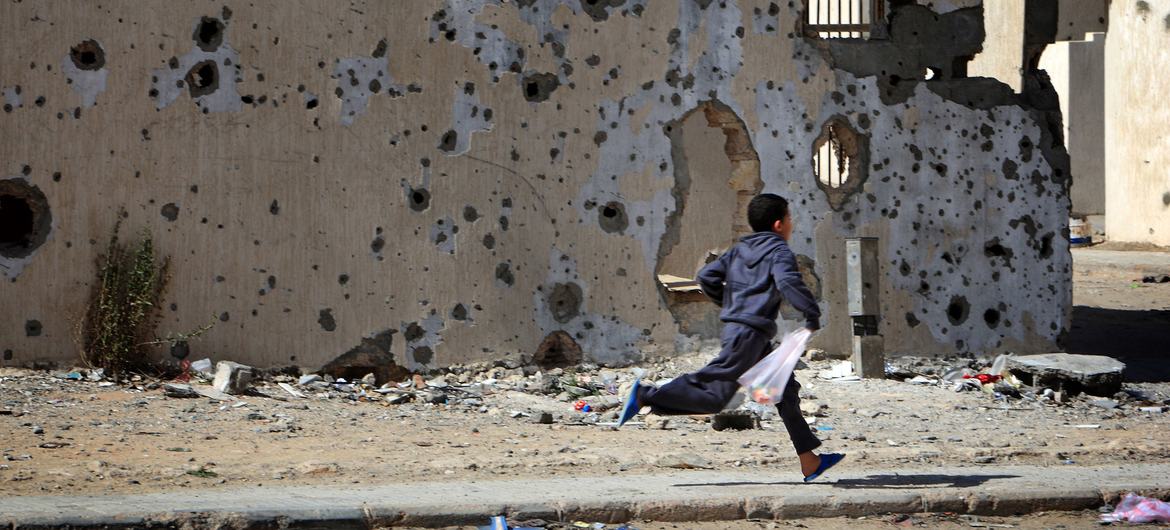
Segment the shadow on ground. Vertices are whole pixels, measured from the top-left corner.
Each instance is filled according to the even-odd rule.
[[[1018,475],[952,475],[930,474],[884,474],[872,475],[858,479],[840,479],[835,482],[827,481],[823,482],[835,487],[850,489],[911,489],[925,487],[944,487],[965,488],[981,486],[991,480],[1018,478]],[[741,482],[726,482],[677,484],[673,487],[724,487],[747,486],[804,485],[804,482],[785,481],[765,482],[745,481]]]
[[[1068,353],[1102,355],[1116,358],[1126,364],[1125,379],[1131,382],[1170,382],[1170,352],[1170,311],[1160,310],[1131,310],[1076,306],[1073,310],[1072,328],[1064,340],[1064,348]]]

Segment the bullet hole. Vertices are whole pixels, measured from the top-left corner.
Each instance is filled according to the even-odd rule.
[[[306,99],[305,106],[307,110],[311,110],[317,108],[319,104],[319,101],[317,97],[313,96]]]
[[[1162,201],[1164,206],[1166,206],[1170,207],[1170,191],[1166,192],[1165,191],[1163,195],[1162,196]]]
[[[1039,254],[1042,259],[1049,259],[1053,254],[1053,245],[1052,245],[1055,234],[1050,232],[1042,237],[1041,242],[1041,246],[1039,250]]]
[[[25,324],[25,331],[27,337],[39,337],[42,333],[42,323],[38,320],[28,320]]]
[[[196,64],[190,69],[185,78],[191,97],[195,98],[211,94],[217,90],[219,86],[219,77],[218,66],[214,60],[207,60]]]
[[[222,44],[225,25],[220,20],[210,17],[202,17],[195,29],[193,36],[196,45],[204,52],[213,52]]]
[[[327,308],[319,311],[319,315],[318,322],[322,329],[328,332],[333,332],[336,328],[336,322],[331,312],[331,308]]]
[[[418,346],[413,349],[411,356],[415,363],[426,365],[432,362],[434,355],[433,349],[428,346]]]
[[[226,322],[230,320],[230,314],[227,312],[223,312],[218,317],[221,322]]]
[[[604,131],[599,131],[595,133],[593,140],[595,144],[599,146],[603,143],[608,139],[608,134]]]
[[[533,363],[545,370],[556,368],[565,368],[575,366],[582,361],[582,349],[567,332],[558,330],[546,336],[533,356]]]
[[[970,307],[965,297],[959,296],[953,296],[946,310],[947,316],[951,324],[957,326],[965,322],[968,317]]]
[[[408,188],[407,197],[410,209],[416,212],[421,212],[428,209],[431,196],[428,190],[424,188],[415,189],[413,188]]]
[[[506,263],[499,263],[496,268],[495,273],[496,279],[504,283],[505,285],[510,287],[514,285],[515,279],[514,275],[511,269],[510,264]]]
[[[468,312],[467,307],[460,303],[455,305],[451,312],[451,317],[456,320],[461,321],[466,321],[468,316]]]
[[[989,309],[985,311],[983,316],[984,320],[988,327],[993,329],[997,327],[999,323],[1001,316],[999,311],[995,309]]]
[[[438,149],[445,152],[451,152],[456,149],[458,137],[458,133],[454,130],[448,130],[441,138]]]
[[[598,22],[607,20],[609,16],[609,9],[619,7],[624,4],[627,0],[580,0],[580,4],[583,11],[590,16],[593,20]]]
[[[374,239],[371,243],[371,249],[373,253],[377,254],[381,253],[385,245],[385,240],[379,233]]]
[[[917,326],[920,324],[920,320],[911,312],[906,312],[905,317],[908,326],[912,328]]]
[[[347,284],[350,278],[351,277],[347,274],[343,274],[339,275],[338,280],[339,285],[343,286]]]
[[[602,229],[609,233],[623,233],[628,226],[628,218],[623,203],[612,201],[598,209],[599,223]]]
[[[595,67],[599,65],[601,60],[599,56],[594,54],[586,58],[585,61],[588,66]]]
[[[547,73],[537,73],[525,76],[522,81],[525,99],[530,102],[541,102],[549,99],[551,93],[559,87],[559,80],[555,74]]]
[[[270,214],[274,215],[278,215],[280,211],[280,206],[278,200],[274,199],[271,203],[269,209]]]
[[[38,187],[27,184],[24,180],[0,180],[0,256],[11,258],[20,258],[28,256],[46,241],[52,221],[47,199]]]
[[[496,244],[496,240],[494,236],[489,233],[484,236],[482,240],[484,247],[490,250],[494,249]]]
[[[425,335],[425,330],[416,322],[409,323],[404,331],[404,338],[409,342],[413,342],[422,339]]]
[[[547,297],[547,303],[554,319],[560,323],[566,323],[570,321],[575,317],[579,315],[583,295],[581,287],[575,283],[558,283],[552,288]]]
[[[1004,246],[1000,243],[999,238],[993,238],[993,239],[985,243],[984,252],[985,256],[989,258],[1002,258],[1009,267],[1014,253],[1010,248]]]
[[[179,214],[179,208],[176,204],[172,203],[167,203],[162,207],[160,212],[163,217],[169,222],[174,222],[177,218]]]
[[[474,207],[470,205],[466,205],[463,211],[463,217],[466,222],[473,223],[480,217],[478,211]]]
[[[7,361],[13,359],[13,351],[10,349],[6,349],[3,353],[3,359]]]
[[[106,59],[104,50],[99,43],[91,39],[82,42],[74,46],[70,50],[70,58],[74,65],[80,70],[91,71],[99,70],[105,66]]]

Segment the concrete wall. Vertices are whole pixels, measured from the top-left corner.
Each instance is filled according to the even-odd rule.
[[[1070,259],[1067,247],[1068,182],[1057,120],[1023,102],[998,81],[949,75],[956,58],[975,54],[983,38],[982,10],[957,4],[941,16],[915,5],[890,15],[889,41],[823,42],[802,35],[800,4],[748,1],[425,0],[344,6],[319,0],[208,3],[107,1],[0,4],[0,88],[7,106],[0,118],[0,175],[22,202],[47,206],[43,245],[0,258],[8,282],[0,284],[0,347],[5,365],[74,358],[73,322],[82,314],[94,267],[120,208],[126,208],[125,235],[147,230],[174,265],[159,333],[191,329],[214,316],[218,325],[193,344],[193,355],[270,365],[320,366],[340,356],[360,354],[412,368],[531,355],[548,335],[564,330],[593,362],[622,364],[687,346],[655,280],[662,243],[692,226],[677,217],[675,146],[664,129],[711,100],[726,107],[750,134],[724,153],[757,152],[761,188],[791,198],[800,220],[791,243],[821,281],[826,327],[816,344],[835,351],[848,350],[850,330],[844,304],[844,238],[858,235],[882,238],[884,335],[892,353],[1048,351],[1068,321]],[[867,140],[865,175],[832,206],[811,172],[812,145],[827,119],[842,120]],[[92,38],[104,52],[104,62],[70,59],[70,49]],[[703,237],[725,238],[728,225],[715,223]],[[920,80],[928,67],[941,72],[933,81]],[[724,179],[704,170],[691,178]],[[707,180],[698,189],[723,189]]]
[[[986,2],[984,6],[987,37],[979,54],[975,56],[968,67],[969,76],[989,77],[997,79],[1011,87],[1014,91],[1019,92],[1022,87],[1022,72],[1025,0],[1014,0],[1012,1],[996,1]]]
[[[1102,33],[1088,34],[1087,40],[1067,42],[1069,73],[1067,84],[1071,89],[1060,93],[1065,116],[1066,142],[1070,154],[1073,179],[1071,193],[1073,213],[1081,215],[1104,215],[1106,207],[1105,190],[1106,155],[1105,120],[1105,46],[1106,35]]]
[[[1136,2],[1127,0],[1111,2],[1109,18],[1110,27],[1105,45],[1106,114],[1106,219],[1109,238],[1114,241],[1153,243],[1170,246],[1170,140],[1166,124],[1170,122],[1170,106],[1166,106],[1165,95],[1170,89],[1170,83],[1164,74],[1170,62],[1170,6],[1160,2]]]

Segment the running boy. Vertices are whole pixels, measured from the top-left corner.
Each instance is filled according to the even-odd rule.
[[[791,236],[793,225],[787,201],[775,194],[761,194],[752,199],[748,207],[748,221],[754,233],[744,237],[727,252],[701,270],[697,279],[704,293],[722,308],[720,317],[724,323],[721,353],[699,371],[683,375],[658,388],[635,381],[619,418],[619,426],[631,419],[644,406],[650,406],[652,413],[663,415],[701,414],[718,413],[730,401],[739,387],[737,379],[770,351],[770,341],[777,332],[776,320],[781,301],[785,300],[803,313],[806,327],[813,331],[819,329],[820,312],[814,297],[804,284],[793,254],[786,242]],[[794,377],[789,382],[777,407],[799,458],[805,483],[813,480],[844,458],[844,454],[828,453],[817,455],[813,450],[822,445],[804,419],[799,406],[799,386]]]

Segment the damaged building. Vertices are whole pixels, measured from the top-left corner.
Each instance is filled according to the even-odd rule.
[[[839,354],[850,350],[853,331],[847,306],[846,238],[877,238],[881,333],[890,354],[1047,352],[1070,325],[1071,271],[1068,232],[1071,178],[1059,97],[1038,59],[1076,3],[1022,0],[1010,40],[979,0],[805,2],[780,0],[423,0],[407,2],[286,1],[146,3],[118,0],[100,3],[5,2],[2,7],[0,165],[0,365],[76,360],[75,329],[95,277],[95,264],[122,209],[126,235],[146,230],[173,262],[158,334],[196,328],[214,316],[216,326],[191,345],[193,355],[267,366],[380,366],[389,373],[474,361],[529,358],[550,365],[592,362],[617,366],[692,349],[718,335],[717,315],[689,280],[704,262],[747,232],[744,206],[756,192],[778,192],[794,204],[796,227],[791,245],[826,317],[813,345]]]

